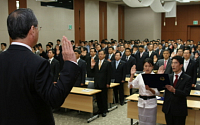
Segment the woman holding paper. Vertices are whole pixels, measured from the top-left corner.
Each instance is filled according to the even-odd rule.
[[[131,88],[139,88],[139,95],[138,104],[139,120],[139,124],[142,125],[156,125],[156,121],[157,107],[157,102],[156,95],[158,95],[160,94],[157,88],[151,88],[147,85],[144,84],[143,78],[141,74],[154,74],[153,69],[153,63],[152,59],[148,58],[147,57],[144,61],[143,66],[143,70],[144,72],[140,74],[133,80],[135,72],[136,72],[136,66],[134,65],[131,69],[131,73],[130,80],[128,83],[128,87]]]

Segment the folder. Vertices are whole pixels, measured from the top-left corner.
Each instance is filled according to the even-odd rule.
[[[158,88],[160,90],[166,87],[164,86],[167,85],[171,85],[170,82],[168,74],[142,74],[143,80],[145,84],[146,85],[147,85],[151,88]]]

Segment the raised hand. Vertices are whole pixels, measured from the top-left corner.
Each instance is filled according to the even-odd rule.
[[[133,65],[131,69],[131,75],[134,75],[136,71],[136,65]]]
[[[165,72],[164,67],[163,65],[161,66],[160,66],[157,72],[157,74],[164,74],[164,70]]]
[[[69,61],[77,62],[77,60],[74,52],[73,49],[71,42],[64,36],[63,35],[62,42],[62,50],[63,60],[66,61],[68,60]]]
[[[173,57],[177,55],[173,52],[172,51],[171,57],[173,58]]]
[[[94,67],[96,63],[94,59],[92,59],[91,62],[91,67],[93,68]]]

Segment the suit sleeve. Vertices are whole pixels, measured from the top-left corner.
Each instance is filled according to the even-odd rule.
[[[35,85],[34,83],[35,89],[36,91],[41,98],[49,105],[53,108],[55,108],[60,107],[63,103],[66,97],[67,97],[76,81],[80,73],[80,69],[79,66],[74,63],[69,61],[65,61],[64,64],[63,68],[60,73],[60,77],[56,85],[54,87],[53,80],[52,76],[53,77],[50,73],[50,65],[47,60],[46,60],[42,62],[38,68],[38,70],[35,77]]]
[[[109,84],[110,86],[111,78],[111,74],[112,70],[111,63],[109,61],[108,63],[107,67],[108,65],[107,70],[107,84]]]
[[[189,79],[187,79],[186,83],[183,90],[177,89],[175,91],[175,96],[181,96],[185,97],[189,95],[190,95],[191,87],[192,80],[190,76]]]
[[[86,71],[86,62],[84,60],[82,67],[81,66],[82,74],[81,83],[85,84]]]

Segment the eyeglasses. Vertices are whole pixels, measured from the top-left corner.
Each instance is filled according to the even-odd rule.
[[[34,27],[39,29],[37,30],[40,31],[41,31],[42,27]]]

